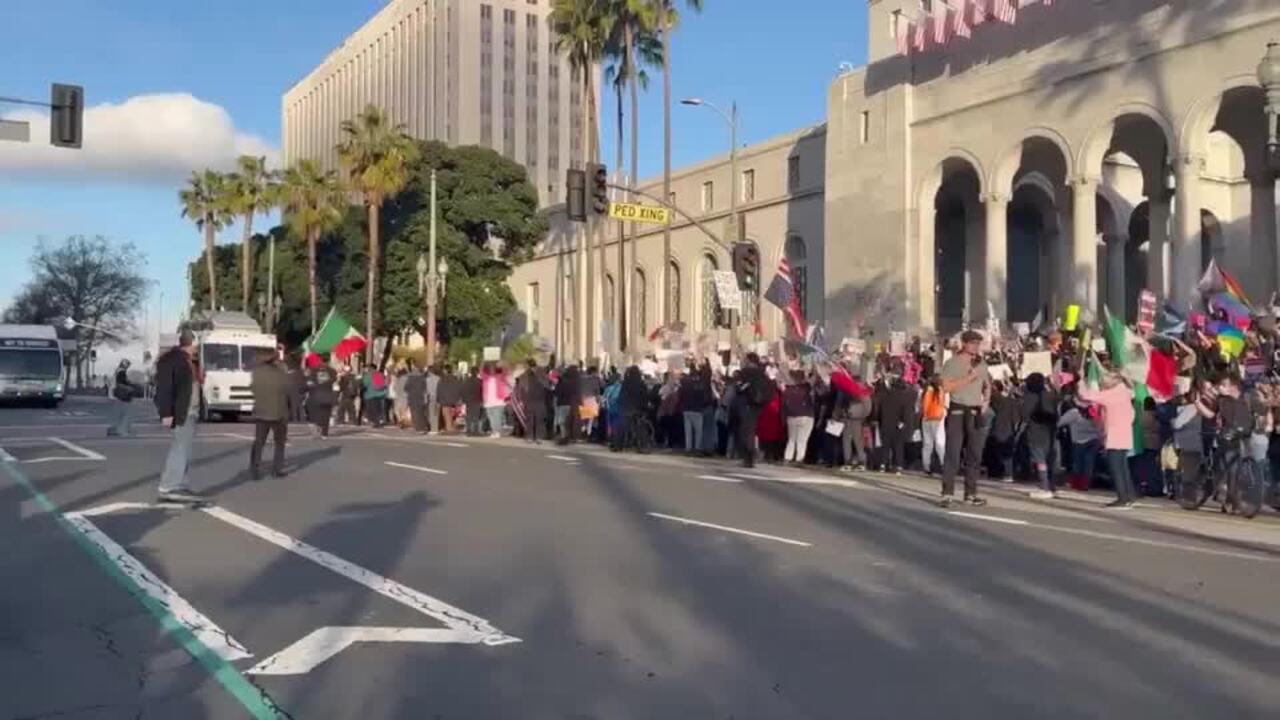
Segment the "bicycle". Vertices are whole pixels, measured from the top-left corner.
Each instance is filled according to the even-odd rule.
[[[655,441],[655,428],[647,413],[639,412],[628,416],[625,423],[626,430],[624,434],[612,448],[615,452],[634,448],[638,454],[648,454],[652,451]]]
[[[1208,472],[1202,473],[1200,482],[1193,482],[1183,478],[1179,480],[1177,499],[1180,506],[1187,510],[1197,510],[1212,496],[1218,498],[1221,512],[1238,514],[1250,520],[1257,515],[1267,497],[1269,485],[1258,462],[1248,456],[1248,437],[1224,437],[1222,443],[1236,446],[1235,453],[1226,453],[1221,446],[1212,451],[1211,456],[1206,462]]]

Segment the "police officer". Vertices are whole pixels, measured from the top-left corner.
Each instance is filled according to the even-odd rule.
[[[992,379],[980,351],[982,335],[976,331],[968,330],[961,334],[961,350],[944,364],[941,371],[942,389],[950,395],[950,405],[945,418],[946,451],[942,477],[941,507],[950,507],[953,501],[956,474],[963,462],[965,478],[965,501],[974,506],[986,505],[986,501],[978,496],[977,478],[985,440],[982,418],[984,408],[989,401]]]

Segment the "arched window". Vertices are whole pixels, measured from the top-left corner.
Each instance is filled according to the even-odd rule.
[[[673,323],[678,322],[682,319],[681,310],[681,278],[679,265],[673,260],[669,265],[668,276],[671,306],[668,315],[668,323]]]
[[[802,316],[807,317],[807,253],[804,239],[797,235],[789,235],[786,242],[785,249],[786,257],[791,269],[793,288],[798,300]]]
[[[718,263],[713,255],[708,254],[702,258],[699,267],[699,296],[700,306],[698,314],[699,323],[697,329],[701,331],[707,331],[722,326],[723,322],[716,287],[715,274],[718,269]]]
[[[645,272],[642,268],[637,267],[634,271],[633,278],[633,294],[634,300],[631,318],[631,331],[633,335],[643,337],[650,331],[647,325],[647,288]]]

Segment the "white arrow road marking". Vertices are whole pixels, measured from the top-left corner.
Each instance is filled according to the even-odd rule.
[[[103,455],[70,442],[64,439],[55,437],[51,437],[47,439],[71,451],[79,454],[83,459],[100,461],[107,459]]]
[[[321,627],[245,672],[249,675],[290,675],[307,673],[353,644],[359,642],[457,643],[468,643],[473,644],[483,642],[485,636],[466,630],[443,628],[371,627]]]
[[[279,547],[299,555],[399,603],[437,620],[453,630],[470,632],[480,636],[480,642],[486,645],[498,645],[521,641],[500,631],[483,619],[327,552],[223,508],[214,506],[200,509],[208,514]]]
[[[148,508],[152,506],[139,503],[118,503],[82,512],[69,512],[65,514],[67,520],[97,546],[139,587],[158,603],[167,608],[177,622],[186,627],[207,647],[224,660],[231,661],[252,657],[251,653],[239,642],[192,606],[176,592],[132,556],[121,546],[96,527],[87,517],[122,509]]]
[[[812,547],[811,543],[732,527],[654,512],[649,512],[648,515],[689,525],[700,526],[753,537],[804,547]]]
[[[385,461],[384,464],[390,466],[399,468],[408,469],[420,472],[433,474],[444,475],[448,474],[447,471],[437,469],[423,466],[419,466],[389,461]]]

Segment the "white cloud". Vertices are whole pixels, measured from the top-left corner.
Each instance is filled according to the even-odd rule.
[[[83,147],[77,150],[49,146],[49,115],[27,110],[5,114],[7,119],[31,122],[31,142],[23,144],[6,143],[0,155],[0,172],[34,178],[80,182],[102,181],[132,183],[174,182],[194,171],[206,168],[228,170],[240,154],[265,155],[271,165],[278,165],[280,151],[259,137],[237,130],[226,109],[185,93],[137,95],[118,104],[102,103],[85,109]]]

